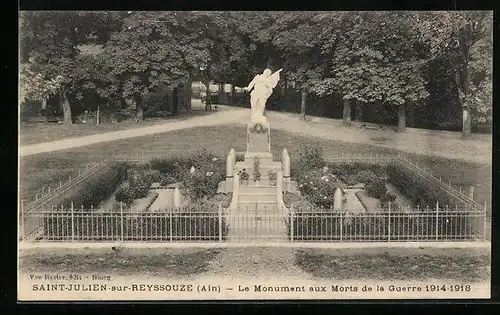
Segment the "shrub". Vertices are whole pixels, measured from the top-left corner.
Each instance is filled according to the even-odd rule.
[[[72,201],[75,208],[96,206],[101,202],[108,198],[116,189],[118,187],[125,177],[129,164],[123,163],[111,163],[110,165],[95,175],[87,179],[81,184],[65,193],[64,198],[59,204],[66,208],[69,207]],[[55,203],[58,203],[56,198]]]
[[[186,190],[189,196],[193,199],[198,199],[205,196],[212,197],[217,191],[219,182],[225,180],[225,161],[214,155],[210,151],[205,150],[196,153],[193,157],[186,159],[191,162],[191,164],[182,168],[178,179]],[[194,172],[191,174],[191,168],[194,167]]]
[[[378,178],[372,178],[370,181],[365,183],[365,190],[368,196],[379,199],[383,198],[385,195],[387,190],[386,187],[386,182],[384,179]]]
[[[260,162],[258,157],[255,157],[253,163],[253,175],[254,181],[259,181],[261,177],[260,168]]]
[[[309,171],[315,169],[323,167],[325,164],[323,157],[323,152],[321,146],[314,144],[316,145],[305,144],[307,145],[302,145],[297,154],[297,162],[293,164],[295,164],[296,171],[294,172],[298,178]]]
[[[330,208],[333,205],[334,193],[337,188],[346,186],[337,176],[331,173],[329,167],[322,167],[324,168],[314,169],[309,171],[304,175],[301,178],[298,183],[300,192],[306,196],[310,202],[320,207]]]
[[[273,170],[269,170],[268,175],[269,180],[272,181],[276,181],[277,179],[277,175],[275,171]]]
[[[245,169],[243,169],[240,173],[240,181],[247,180],[249,180],[249,176],[248,171],[247,173]]]
[[[179,156],[171,158],[159,159],[155,159],[151,161],[151,168],[158,171],[162,174],[160,181],[163,185],[179,182],[186,191],[188,195],[191,199],[198,199],[207,196],[213,196],[217,191],[219,182],[224,180],[225,176],[225,160],[221,159],[208,150],[197,151],[193,156]],[[190,173],[193,166],[194,172]]]
[[[399,165],[390,165],[387,169],[387,174],[391,183],[400,189],[402,193],[409,197],[412,202],[416,205],[418,205],[423,209],[425,206],[434,207],[437,201],[443,206],[447,205],[450,207],[461,206],[463,205],[457,203],[455,199],[439,189],[432,187],[431,183],[419,177],[416,177],[408,170]]]
[[[310,202],[307,198],[296,193],[286,192],[284,192],[283,197],[283,201],[285,205],[289,208],[293,209],[296,212],[315,212],[319,211],[318,207],[314,204]]]
[[[145,197],[148,193],[149,188],[153,182],[158,182],[162,180],[162,174],[157,170],[152,170],[140,168],[132,168],[127,171],[127,176],[126,180],[122,185],[116,192],[115,196],[115,200],[119,202],[123,202],[126,204],[130,204],[133,200]]]

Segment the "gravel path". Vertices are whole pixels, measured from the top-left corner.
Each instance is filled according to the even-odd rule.
[[[301,120],[298,114],[274,112],[268,112],[268,116],[271,123],[271,129],[282,130],[297,134],[354,143],[362,143],[400,150],[404,152],[429,155],[462,160],[475,163],[490,164],[492,151],[492,135],[478,134],[473,134],[469,140],[463,140],[459,132],[436,131],[423,129],[407,128],[406,133],[398,133],[390,129],[380,130],[366,130],[358,127],[359,123],[354,122],[352,127],[342,126],[342,120],[316,117],[309,117],[307,121]],[[20,157],[46,152],[61,150],[110,141],[150,135],[200,126],[209,126],[230,124],[234,123],[245,126],[248,118],[248,109],[219,105],[218,112],[205,116],[196,117],[186,120],[173,122],[152,126],[66,139],[56,141],[23,146],[20,147]]]
[[[280,280],[292,279],[307,280],[312,280],[311,276],[300,269],[295,263],[295,255],[296,249],[292,248],[266,247],[237,247],[233,248],[227,248],[221,249],[216,259],[210,262],[209,271],[197,277],[203,279],[223,276],[229,278],[234,278],[252,280],[263,280],[267,279]]]

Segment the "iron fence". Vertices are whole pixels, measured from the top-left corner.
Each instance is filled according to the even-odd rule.
[[[464,209],[445,211],[439,209],[432,211],[423,211],[415,209],[404,212],[391,212],[381,208],[380,211],[365,213],[317,212],[291,212],[287,226],[289,240],[297,242],[405,242],[413,241],[428,242],[451,241],[482,241],[486,240],[487,226],[485,212],[471,211]]]
[[[58,211],[41,211],[27,215],[22,220],[22,228],[23,239],[32,241],[55,242],[97,242],[110,241],[125,242],[129,241],[154,242],[221,242],[226,240],[228,231],[226,220],[222,212],[188,212],[183,209],[161,212],[126,212],[122,211],[104,212],[77,209],[71,210],[66,209]]]

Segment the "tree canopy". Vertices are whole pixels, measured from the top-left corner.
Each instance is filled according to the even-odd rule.
[[[402,109],[408,104],[420,107],[439,106],[428,99],[430,94],[455,96],[467,115],[476,123],[491,122],[492,66],[492,13],[486,11],[420,12],[371,12],[288,12],[180,11],[80,12],[56,11],[51,12],[22,12],[20,19],[21,99],[43,99],[56,94],[66,100],[71,96],[81,99],[93,93],[105,99],[120,98],[139,98],[161,85],[175,87],[193,78],[202,76],[215,82],[244,86],[257,73],[268,67],[275,70],[283,67],[287,80],[294,82],[293,88],[304,93],[319,96],[334,95],[348,101],[355,100],[374,107],[385,105]],[[81,48],[99,46],[94,54]]]

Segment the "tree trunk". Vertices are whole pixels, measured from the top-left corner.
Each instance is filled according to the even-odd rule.
[[[221,84],[223,83],[219,84],[219,104],[226,104],[225,95],[225,84]]]
[[[410,127],[415,128],[415,104],[412,102],[411,101],[408,105],[407,122]]]
[[[232,105],[234,105],[236,100],[235,99],[235,85],[233,84],[231,84],[231,101]]]
[[[306,110],[307,106],[306,102],[307,98],[307,93],[305,89],[302,89],[301,94],[301,118],[304,120],[306,120]]]
[[[209,87],[210,85],[210,81],[205,81],[204,83],[206,87],[206,93],[205,110],[207,111],[211,111],[211,95]]]
[[[48,118],[49,114],[47,108],[47,100],[45,97],[41,102],[41,107],[43,115],[43,118],[45,122],[48,122]]]
[[[471,59],[469,49],[471,48],[466,45],[466,37],[459,37],[458,42],[459,48],[462,54],[463,62],[464,66],[463,70],[457,69],[456,76],[457,84],[462,90],[465,99],[467,99],[470,93],[470,88],[469,84],[470,80],[470,73],[468,64]],[[463,120],[463,124],[462,135],[465,139],[471,135],[471,117],[470,108],[467,103],[462,102]]]
[[[463,131],[462,133],[463,137],[467,138],[468,137],[471,135],[472,123],[471,115],[469,107],[466,105],[464,106],[463,107]]]
[[[343,125],[346,126],[351,126],[351,103],[349,99],[344,99],[343,114]]]
[[[139,103],[141,102],[137,102],[136,107],[136,117],[138,121],[143,121],[144,119],[144,112],[142,106],[143,105]]]
[[[470,108],[468,104],[464,103],[463,105],[462,103],[463,117],[463,123],[462,136],[465,138],[469,137],[471,134],[472,121],[471,116]],[[466,68],[462,77],[462,80],[464,80],[463,85],[463,92],[466,98],[469,94],[470,92],[469,79],[469,70],[466,66]]]
[[[356,100],[356,121],[360,121],[359,122],[363,121],[363,102],[359,101],[361,100]]]
[[[173,95],[172,106],[171,111],[172,115],[176,115],[178,113],[179,103],[178,88],[174,88],[173,91]]]
[[[398,109],[398,132],[404,132],[406,128],[406,119],[405,104],[401,104]]]
[[[62,92],[61,94],[60,92],[60,100],[59,100],[61,108],[63,112],[64,122],[66,124],[72,124],[72,119],[71,108],[66,92]]]

